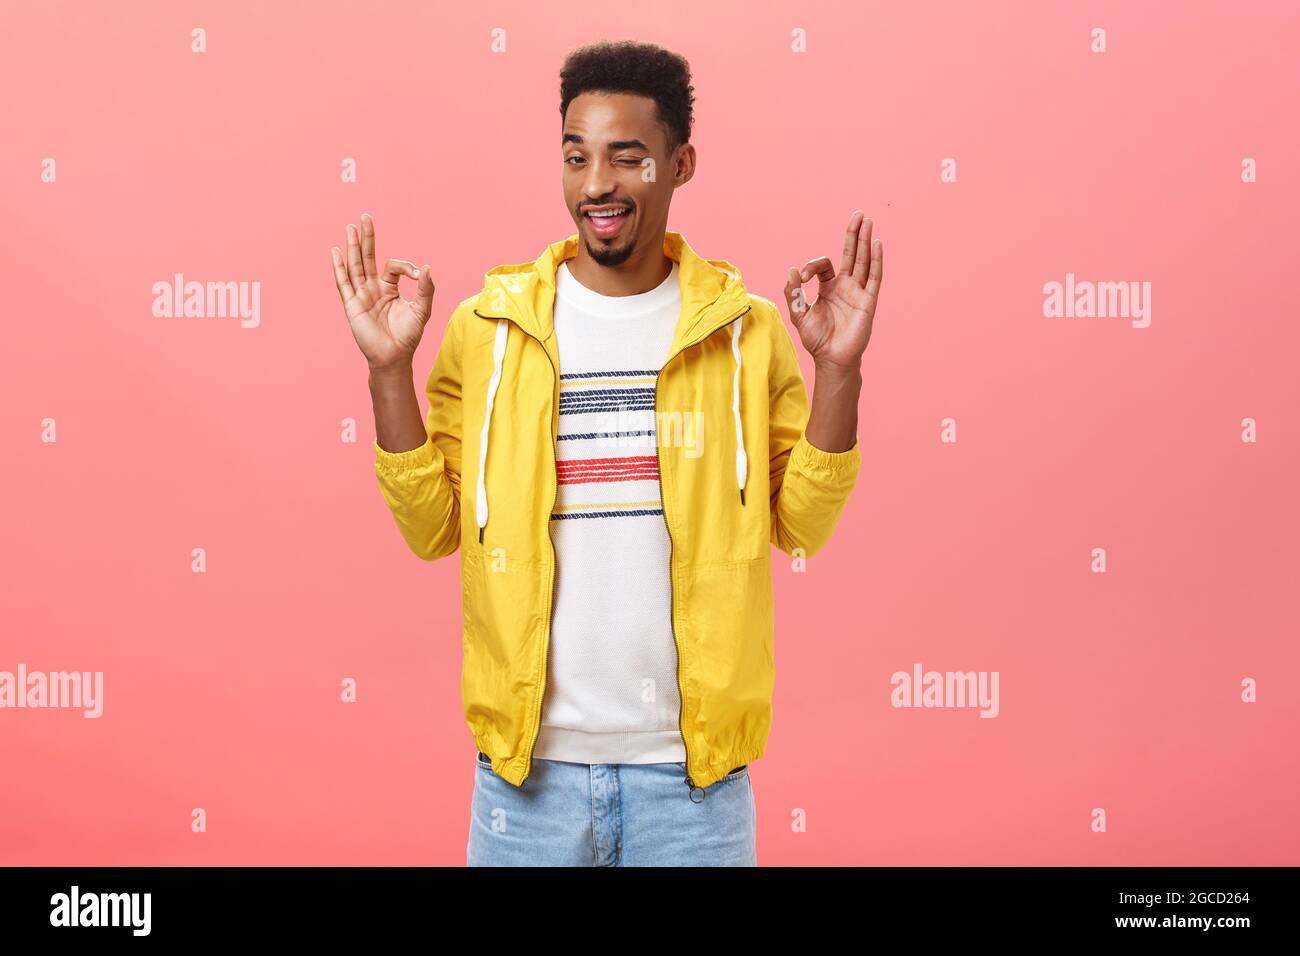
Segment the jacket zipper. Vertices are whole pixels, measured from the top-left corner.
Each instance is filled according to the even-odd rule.
[[[661,500],[661,509],[670,546],[670,627],[672,631],[677,660],[676,672],[679,694],[679,727],[686,759],[687,774],[685,781],[690,799],[699,804],[707,795],[705,789],[696,786],[690,774],[689,763],[689,748],[684,731],[684,711],[685,695],[681,680],[681,652],[675,629],[675,603],[673,583],[672,558],[674,545],[668,520],[666,498],[663,491],[663,471],[659,452],[660,446],[658,427],[659,420],[658,397],[660,376],[669,363],[683,352],[750,311],[749,307],[727,322],[716,326],[707,333],[686,344],[669,356],[656,374],[654,403],[657,469]],[[701,794],[698,800],[695,796],[697,790]]]
[[[519,786],[531,775],[533,750],[540,730],[541,707],[546,681],[547,662],[553,619],[557,556],[550,530],[550,517],[558,500],[558,466],[555,462],[558,454],[555,418],[558,409],[553,407],[551,427],[552,437],[553,465],[555,469],[555,482],[552,507],[546,516],[548,540],[552,551],[552,559],[547,615],[547,630],[543,648],[541,676],[534,706],[536,717],[527,755],[527,770]],[[552,387],[553,405],[557,402],[555,395],[559,374],[541,339],[524,329],[507,316],[485,316],[474,309],[475,314],[483,318],[502,319],[510,321],[526,335],[538,342],[547,356],[553,375]]]

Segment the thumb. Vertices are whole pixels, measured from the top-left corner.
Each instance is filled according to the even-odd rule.
[[[798,267],[789,267],[785,293],[790,320],[797,330],[808,309],[808,304],[804,296],[804,291],[802,287],[803,277]]]

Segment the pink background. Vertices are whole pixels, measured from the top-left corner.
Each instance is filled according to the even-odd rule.
[[[1300,654],[1297,650],[1297,245],[1300,16],[1292,3],[815,3],[775,8],[697,2],[600,7],[600,16],[556,16],[546,4],[313,3],[5,4],[0,93],[5,308],[2,669],[105,671],[104,717],[87,721],[78,710],[0,710],[0,864],[464,864],[474,748],[461,712],[458,557],[427,565],[407,553],[371,473],[373,425],[364,367],[334,289],[328,251],[365,210],[376,216],[380,253],[434,264],[437,312],[416,361],[421,382],[451,309],[495,263],[528,260],[573,229],[560,192],[558,67],[569,48],[603,37],[649,39],[685,54],[695,71],[698,175],[676,198],[670,223],[704,256],[736,262],[751,289],[780,302],[786,267],[836,250],[850,212],[865,208],[886,246],[886,273],[861,403],[862,477],[834,539],[800,576],[777,551],[776,717],[765,757],[753,765],[760,864],[1300,864]],[[999,671],[1002,713],[891,708],[889,676],[918,662],[931,669]],[[262,322],[153,318],[151,285],[178,272],[196,280],[261,282]],[[1042,285],[1070,273],[1087,280],[1152,282],[1152,321],[1044,318]],[[1089,571],[1092,548],[1107,548],[1109,573]],[[342,678],[359,681],[357,704],[339,702]],[[190,572],[191,548],[207,548],[208,573]],[[190,53],[192,27],[207,29],[208,53]],[[358,160],[359,183],[339,182],[344,157]],[[1095,26],[1107,29],[1109,53],[1089,52]],[[1244,417],[1259,421],[1258,444],[1239,440]],[[1091,808],[1106,808],[1108,832],[1090,832]],[[789,52],[794,27],[808,31],[808,53]],[[1258,703],[1240,701],[1242,678],[1258,680]],[[44,417],[57,419],[57,444],[39,441]],[[1242,158],[1258,161],[1259,182],[1241,182]],[[190,833],[193,807],[207,810],[207,833]],[[39,181],[43,158],[57,160],[57,184]],[[957,183],[939,181],[944,157],[958,161]],[[507,53],[490,52],[492,28],[506,29]],[[958,443],[940,443],[946,417],[957,420]],[[359,422],[356,444],[339,440],[347,417]]]

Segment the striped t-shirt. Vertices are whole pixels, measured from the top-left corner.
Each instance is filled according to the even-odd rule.
[[[660,286],[641,294],[611,298],[582,286],[563,263],[556,274],[555,324],[560,362],[560,398],[557,449],[558,492],[549,527],[557,555],[556,588],[541,724],[532,754],[536,757],[584,763],[644,763],[685,761],[685,751],[680,731],[676,649],[671,626],[670,545],[662,509],[656,451],[655,378],[666,357],[681,307],[676,263]]]

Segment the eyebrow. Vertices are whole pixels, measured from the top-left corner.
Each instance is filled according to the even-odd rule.
[[[636,149],[636,148],[648,150],[648,146],[642,141],[638,139],[622,140],[612,141],[606,146],[610,150],[615,150],[631,148]],[[571,142],[578,144],[585,144],[582,137],[573,133],[565,133],[562,137],[562,145]]]

